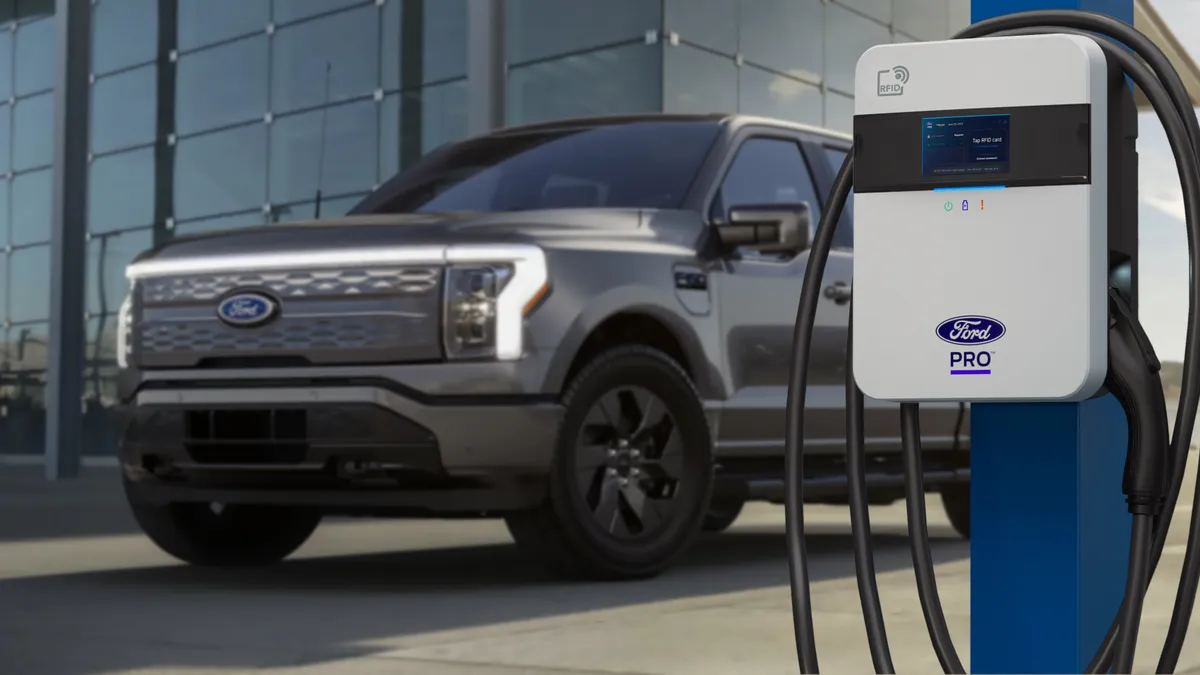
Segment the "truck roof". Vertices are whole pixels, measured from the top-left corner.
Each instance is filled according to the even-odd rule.
[[[753,124],[779,127],[802,131],[848,142],[852,140],[852,135],[825,128],[773,118],[741,114],[715,113],[676,114],[668,113],[640,113],[618,115],[574,117],[514,126],[496,130],[485,135],[499,136],[536,131],[548,131],[649,122],[712,122],[737,127]]]

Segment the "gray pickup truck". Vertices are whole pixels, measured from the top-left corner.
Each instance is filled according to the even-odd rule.
[[[126,421],[119,448],[126,492],[141,528],[164,551],[194,565],[254,565],[279,561],[301,546],[325,515],[503,517],[515,541],[560,574],[577,578],[636,578],[667,569],[702,530],[719,531],[731,524],[747,500],[782,501],[784,412],[793,323],[809,242],[834,173],[852,144],[848,136],[779,121],[731,115],[645,115],[569,120],[511,128],[443,147],[374,191],[344,217],[178,238],[134,259],[119,328],[120,389]],[[840,223],[818,314],[807,411],[807,500],[845,502],[844,440],[847,327],[852,275],[852,212]],[[927,486],[941,493],[954,526],[968,536],[969,441],[962,405],[922,406]],[[872,500],[882,504],[902,497],[897,406],[868,399],[865,420]]]

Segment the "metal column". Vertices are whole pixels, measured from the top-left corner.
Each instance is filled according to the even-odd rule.
[[[504,126],[505,116],[505,95],[507,72],[505,38],[505,0],[472,0],[467,7],[467,35],[468,135],[476,135]]]
[[[86,219],[87,213],[89,82],[91,39],[91,0],[56,0],[57,44],[54,129],[50,296],[50,333],[47,368],[45,476],[51,480],[78,475],[82,446],[83,402],[83,376],[86,325],[85,320]]]
[[[1081,403],[997,403],[971,405],[971,671],[975,673],[1081,673],[1102,640],[1121,603],[1126,572],[1130,521],[1121,487],[1128,432],[1122,408],[1111,395]],[[1109,14],[1133,25],[1133,0],[972,0],[972,22],[1015,12],[1039,9],[1082,9]]]

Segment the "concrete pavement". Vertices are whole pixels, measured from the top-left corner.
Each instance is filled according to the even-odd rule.
[[[559,584],[546,579],[514,549],[501,523],[486,521],[344,521],[326,524],[295,558],[275,568],[251,571],[200,570],[179,565],[156,550],[132,527],[111,470],[89,470],[79,482],[48,485],[33,479],[35,470],[0,468],[0,672],[46,675],[267,673],[350,675],[373,673],[439,675],[534,675],[795,673],[781,510],[770,506],[752,506],[729,533],[705,538],[682,566],[654,581],[616,584]],[[817,632],[823,672],[871,672],[854,581],[845,508],[815,507],[809,510]],[[902,504],[873,509],[881,589],[895,661],[900,672],[938,672],[914,592]],[[952,535],[935,496],[929,506],[942,599],[963,661],[968,662],[969,546]],[[1147,602],[1139,667],[1152,669],[1171,607],[1189,512],[1180,512],[1166,557]],[[1200,649],[1189,643],[1180,670],[1200,667]]]

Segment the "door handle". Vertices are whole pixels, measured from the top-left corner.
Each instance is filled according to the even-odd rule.
[[[852,296],[852,287],[848,284],[844,282],[837,282],[824,288],[824,296],[833,301],[838,305],[843,305],[849,302]]]

